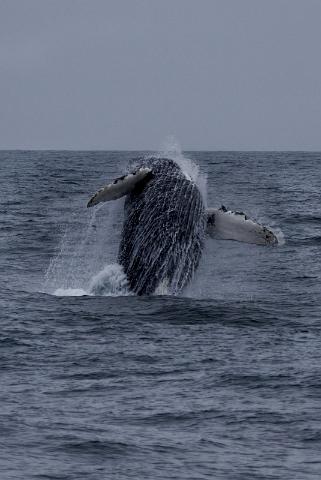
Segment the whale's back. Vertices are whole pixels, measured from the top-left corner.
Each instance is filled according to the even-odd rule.
[[[179,293],[189,281],[198,265],[202,252],[204,241],[206,223],[204,206],[200,192],[196,184],[186,178],[177,165],[170,159],[148,161],[147,165],[153,167],[153,176],[146,184],[138,186],[127,198],[125,205],[125,216],[119,253],[119,261],[125,270],[131,290],[139,295],[154,293],[158,286],[163,285],[167,286],[168,293],[175,294]]]

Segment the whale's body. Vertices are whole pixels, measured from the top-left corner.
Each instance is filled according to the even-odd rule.
[[[101,202],[115,200],[125,195],[124,219],[118,255],[118,262],[124,269],[130,290],[137,295],[149,295],[159,291],[177,295],[184,289],[194,275],[202,254],[206,235],[214,238],[235,240],[262,245],[276,244],[278,239],[269,229],[251,220],[241,212],[233,212],[223,207],[217,209],[211,208],[206,210],[201,193],[196,183],[186,175],[175,161],[167,158],[151,158],[135,160],[131,165],[131,172],[99,190],[90,200],[87,206],[91,207]]]
[[[164,286],[166,291],[171,294],[179,294],[188,283],[192,277],[199,263],[202,254],[206,229],[206,215],[202,196],[196,183],[186,177],[180,168],[172,159],[149,159],[141,162],[138,167],[146,167],[151,169],[152,173],[148,180],[136,186],[126,199],[124,210],[125,215],[118,257],[119,263],[123,266],[131,290],[138,295],[151,294],[160,286]]]

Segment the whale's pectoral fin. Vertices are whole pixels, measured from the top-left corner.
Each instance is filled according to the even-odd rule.
[[[262,245],[271,245],[279,243],[275,234],[270,229],[251,220],[242,212],[235,212],[228,210],[223,206],[219,209],[210,208],[206,210],[207,218],[207,232],[212,238],[236,240],[237,241]]]
[[[147,168],[140,168],[140,169],[127,175],[125,175],[114,180],[113,183],[109,184],[101,189],[96,193],[92,196],[87,205],[87,207],[91,207],[96,205],[99,203],[108,201],[115,200],[124,196],[131,192],[136,186],[139,183],[151,175],[151,169]]]

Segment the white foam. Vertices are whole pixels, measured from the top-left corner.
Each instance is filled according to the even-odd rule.
[[[273,228],[272,230],[276,237],[277,237],[278,243],[277,245],[279,246],[283,246],[286,242],[284,233],[282,231],[280,228]]]
[[[53,295],[58,296],[73,296],[75,297],[89,295],[87,294],[89,293],[82,289],[66,288],[67,289],[61,288],[57,288],[53,293]]]
[[[89,287],[89,291],[91,295],[112,296],[126,296],[130,295],[126,274],[125,274],[121,265],[117,264],[111,264],[105,266],[102,270],[91,279]]]
[[[105,266],[103,269],[91,278],[86,289],[82,288],[58,288],[54,290],[53,295],[58,296],[69,296],[73,297],[84,296],[129,296],[131,293],[128,288],[127,278],[122,266],[118,264],[111,264]]]

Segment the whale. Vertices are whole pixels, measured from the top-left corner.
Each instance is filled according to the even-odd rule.
[[[197,269],[204,251],[206,237],[221,240],[233,240],[260,245],[277,245],[277,238],[271,229],[250,219],[243,212],[233,211],[223,206],[216,208],[206,208],[204,199],[196,181],[187,175],[176,161],[170,158],[148,157],[136,159],[130,162],[127,173],[99,190],[90,199],[86,207],[94,207],[100,203],[116,200],[125,196],[123,223],[117,261],[123,268],[131,292],[139,296],[156,294],[161,291],[171,295],[179,295],[191,281]]]

